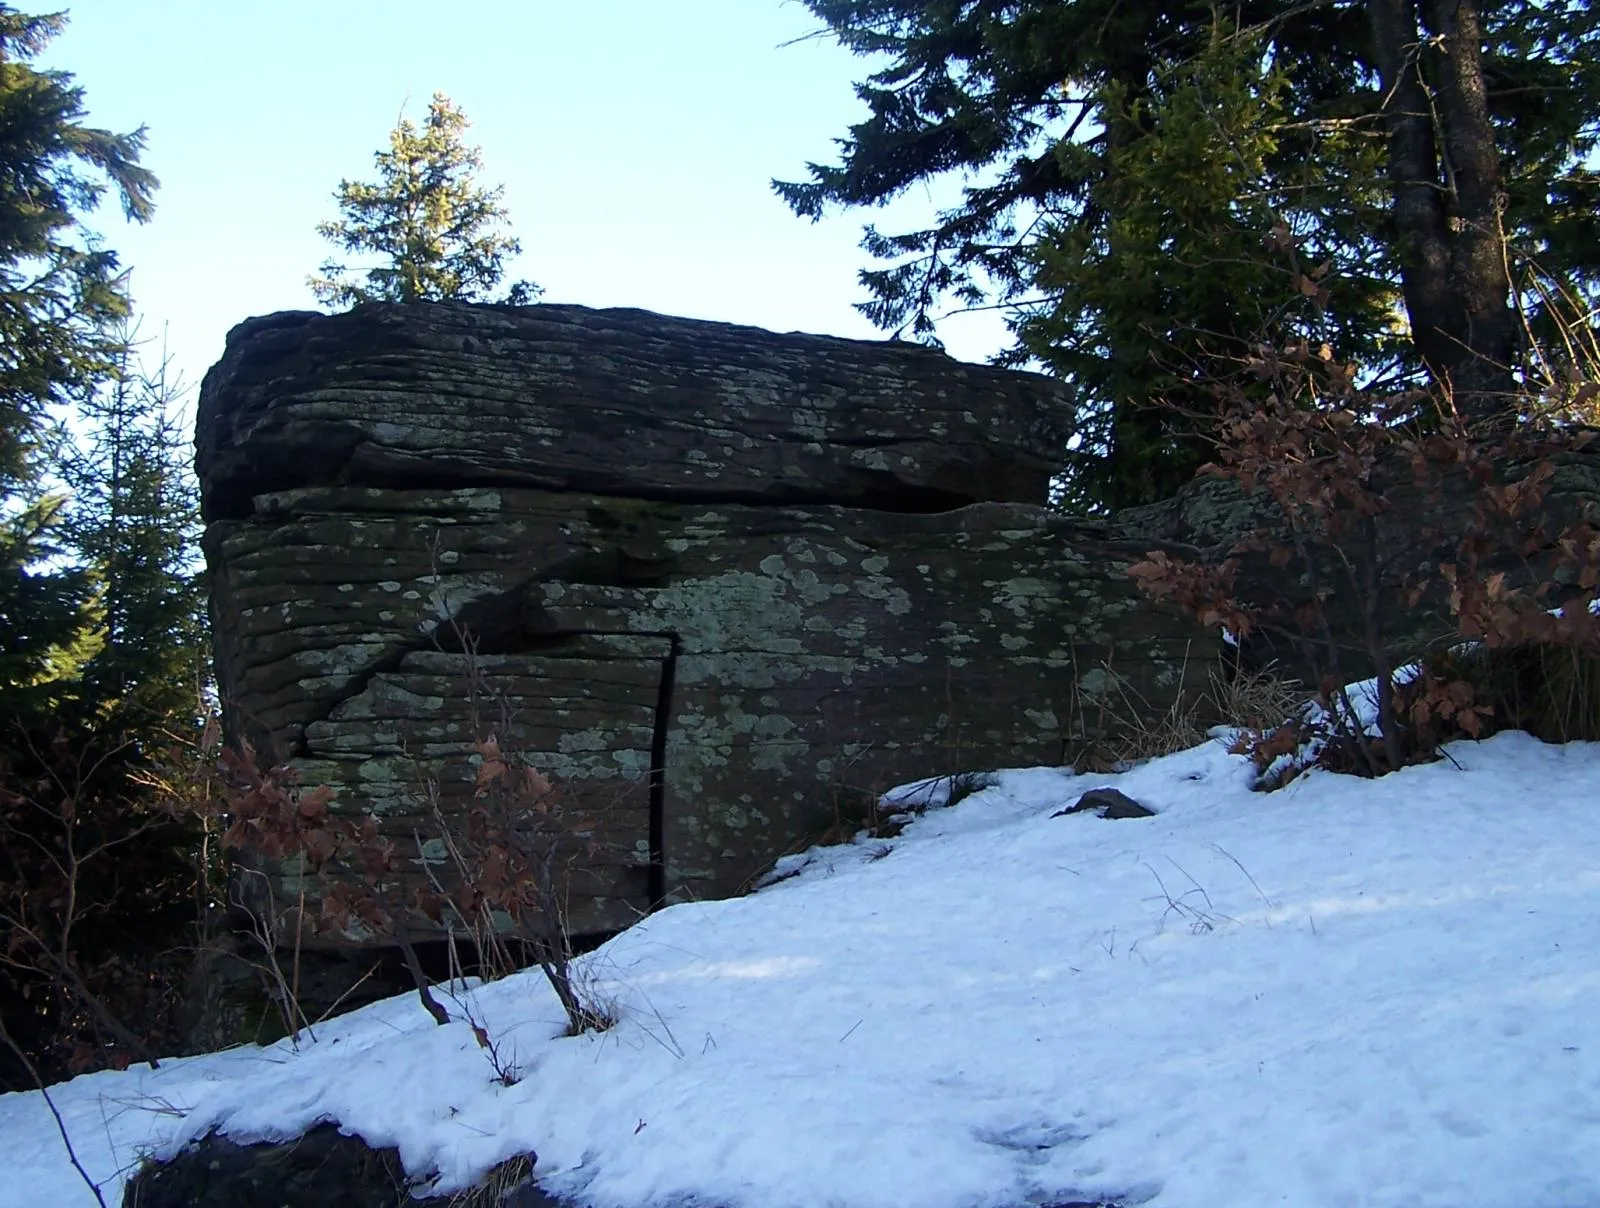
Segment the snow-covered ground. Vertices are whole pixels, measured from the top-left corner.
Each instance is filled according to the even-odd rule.
[[[623,1021],[606,1035],[563,1038],[555,1000],[536,974],[480,988],[472,1001],[521,1074],[516,1086],[500,1086],[466,1023],[437,1028],[409,995],[322,1025],[293,1052],[285,1043],[82,1077],[55,1090],[77,1148],[114,1203],[129,1165],[216,1127],[239,1139],[285,1137],[325,1119],[385,1146],[449,1191],[508,1155],[534,1150],[547,1187],[597,1207],[988,1208],[1078,1199],[1173,1207],[1594,1208],[1600,1198],[1600,745],[1550,747],[1515,733],[1450,747],[1451,759],[1370,782],[1313,772],[1273,795],[1248,792],[1248,764],[1212,743],[1112,777],[1020,770],[953,807],[930,809],[896,839],[814,851],[793,862],[795,876],[744,899],[666,909],[588,958],[583,968]],[[0,1206],[93,1204],[69,1166],[40,1095],[0,1097]],[[1097,785],[1112,784],[1160,812],[1142,821],[1051,815]]]

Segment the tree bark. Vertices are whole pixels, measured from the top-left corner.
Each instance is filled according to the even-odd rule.
[[[1449,274],[1452,293],[1461,309],[1467,355],[1455,366],[1453,383],[1469,414],[1490,417],[1510,410],[1518,335],[1512,306],[1502,216],[1505,201],[1498,154],[1488,106],[1481,56],[1482,37],[1477,0],[1425,0],[1428,25],[1440,41],[1441,55],[1437,100],[1443,123],[1443,143],[1447,159],[1452,242]]]
[[[1493,419],[1512,412],[1517,331],[1504,252],[1500,171],[1482,71],[1481,33],[1476,0],[1421,0],[1432,37],[1423,36],[1416,0],[1369,0],[1368,10],[1389,141],[1389,172],[1405,302],[1417,349],[1434,380],[1453,392],[1457,408],[1472,418]]]

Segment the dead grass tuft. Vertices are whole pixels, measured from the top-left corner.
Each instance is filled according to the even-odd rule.
[[[1214,668],[1209,672],[1207,690],[1174,700],[1165,710],[1155,710],[1129,680],[1104,662],[1101,666],[1108,688],[1089,708],[1079,704],[1078,716],[1095,715],[1095,737],[1085,741],[1070,763],[1081,773],[1112,773],[1124,771],[1140,763],[1194,747],[1208,741],[1217,725],[1237,730],[1270,731],[1297,713],[1313,695],[1304,685],[1281,674],[1275,663],[1258,670]]]
[[[502,1208],[518,1192],[532,1183],[536,1158],[531,1155],[523,1154],[512,1157],[492,1168],[477,1185],[454,1195],[448,1200],[448,1208]]]

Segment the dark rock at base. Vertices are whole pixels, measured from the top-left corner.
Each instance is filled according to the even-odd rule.
[[[502,1197],[493,1208],[571,1208],[570,1204],[546,1194],[535,1184],[529,1183]]]
[[[395,1149],[373,1149],[358,1137],[343,1135],[334,1124],[324,1124],[289,1142],[242,1145],[216,1134],[208,1135],[165,1162],[145,1166],[127,1185],[123,1199],[124,1208],[395,1208],[410,1201],[408,1181]]]
[[[323,1124],[288,1142],[240,1144],[213,1132],[166,1161],[144,1166],[126,1186],[122,1208],[401,1208],[427,1202],[413,1198],[411,1184],[394,1148],[373,1149],[359,1137],[343,1134],[335,1124]],[[514,1159],[488,1174],[481,1194],[469,1192],[445,1202],[458,1205],[484,1204],[502,1208],[560,1208],[558,1201],[545,1195],[526,1177],[531,1165],[527,1159]]]
[[[563,1208],[564,1202],[545,1193],[530,1178],[534,1157],[513,1158],[488,1173],[479,1187],[446,1199],[416,1199],[395,1148],[372,1149],[361,1138],[341,1133],[336,1125],[328,1122],[291,1141],[239,1144],[213,1132],[164,1162],[148,1164],[125,1186],[122,1208],[412,1208],[429,1203],[461,1208]],[[1112,1201],[1055,1201],[1042,1208],[1121,1208]]]
[[[1074,805],[1058,811],[1051,817],[1056,817],[1093,810],[1098,811],[1098,816],[1105,819],[1122,819],[1152,817],[1156,813],[1115,788],[1101,787],[1086,791]]]

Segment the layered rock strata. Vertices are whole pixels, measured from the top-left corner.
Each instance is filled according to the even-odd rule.
[[[958,363],[924,347],[795,336],[626,311],[415,305],[365,308],[346,315],[281,314],[241,324],[203,386],[198,435],[219,682],[233,731],[295,762],[306,782],[334,786],[338,809],[375,813],[396,845],[420,851],[410,877],[425,878],[428,784],[452,810],[471,802],[472,742],[488,725],[581,801],[569,906],[575,931],[620,927],[661,901],[734,893],[773,860],[893,783],[972,768],[1062,762],[1135,702],[1160,711],[1215,664],[1218,637],[1138,596],[1124,569],[1151,545],[1039,507],[1064,431],[1061,387],[1047,379]]]

